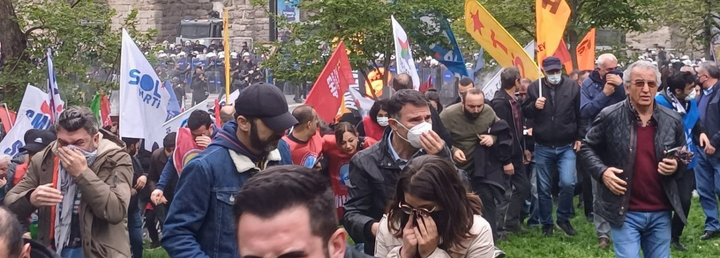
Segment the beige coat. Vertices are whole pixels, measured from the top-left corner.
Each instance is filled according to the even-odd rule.
[[[127,209],[131,194],[129,183],[133,178],[132,162],[129,154],[125,151],[123,142],[110,134],[106,134],[100,140],[97,159],[83,172],[75,178],[75,182],[82,194],[80,206],[80,226],[84,258],[103,258],[130,257],[130,251],[127,224]],[[21,218],[26,218],[38,209],[38,241],[44,245],[49,246],[53,237],[50,233],[51,217],[51,207],[45,207],[37,208],[30,203],[29,198],[33,190],[40,185],[52,183],[53,177],[55,152],[57,152],[56,142],[52,142],[47,148],[32,157],[27,172],[18,185],[12,188],[5,198],[5,203],[7,207]]]
[[[428,258],[494,258],[494,244],[491,229],[489,223],[479,215],[475,215],[473,225],[469,232],[477,237],[465,240],[462,244],[466,248],[454,247],[449,250],[444,250],[437,248]],[[388,228],[387,216],[384,216],[380,222],[376,239],[375,256],[383,258],[397,258],[401,257],[399,253],[403,243],[402,238],[395,238]]]

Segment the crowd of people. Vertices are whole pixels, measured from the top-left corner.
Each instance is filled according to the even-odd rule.
[[[375,102],[367,117],[324,122],[312,106],[302,105],[290,111],[284,94],[274,85],[253,82],[243,87],[236,101],[223,107],[216,123],[207,111],[193,111],[185,127],[164,137],[163,147],[149,152],[141,139],[117,137],[117,125],[103,129],[90,109],[73,105],[62,112],[50,130],[29,130],[20,156],[0,156],[0,183],[5,200],[0,214],[0,257],[143,257],[143,224],[149,233],[154,248],[162,246],[171,257],[500,257],[506,254],[495,245],[511,234],[522,234],[537,226],[544,236],[578,234],[569,220],[575,216],[574,197],[580,193],[586,219],[594,224],[600,249],[612,247],[618,257],[670,257],[670,249],[685,250],[680,240],[689,213],[693,190],[697,190],[706,220],[702,236],[685,236],[706,240],[720,237],[717,202],[720,178],[716,148],[720,146],[720,110],[716,88],[720,85],[720,68],[712,62],[673,70],[664,76],[653,62],[637,61],[620,70],[617,59],[611,53],[598,56],[595,70],[564,73],[560,60],[549,56],[541,64],[545,78],[534,81],[522,78],[519,68],[507,67],[500,75],[501,87],[489,101],[469,78],[458,81],[459,99],[443,108],[436,91],[414,91],[410,75],[401,73],[392,78],[392,92]]]

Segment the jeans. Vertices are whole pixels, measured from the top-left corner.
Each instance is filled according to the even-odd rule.
[[[695,170],[696,188],[700,198],[700,203],[706,217],[705,224],[705,231],[720,231],[720,223],[718,219],[718,210],[717,195],[720,194],[720,160],[715,157],[709,157],[702,151],[698,151],[696,155],[698,155],[698,162]]]
[[[559,175],[559,184],[560,190],[558,198],[557,219],[558,222],[567,222],[572,215],[574,190],[576,182],[576,157],[572,144],[559,147],[549,147],[537,144],[535,146],[535,159],[536,163],[539,203],[539,208],[540,222],[544,225],[553,225],[552,210],[553,203],[551,193],[551,171],[553,167],[557,167]]]
[[[692,198],[692,192],[695,187],[695,180],[694,173],[693,169],[689,169],[684,171],[682,176],[677,180],[678,193],[683,211],[687,218],[689,218],[689,214]],[[676,212],[673,212],[672,223],[672,238],[678,241],[685,227],[685,223],[683,223],[682,219],[678,216]]]
[[[641,212],[629,211],[626,216],[624,223],[621,227],[611,227],[613,244],[617,258],[635,258],[640,257],[640,251],[642,247],[644,258],[666,258],[670,257],[671,230],[671,211],[649,212]]]
[[[81,248],[64,248],[61,253],[60,257],[65,258],[83,258],[84,256],[83,249]]]
[[[610,225],[609,224],[605,219],[598,215],[594,214],[593,217],[593,222],[598,238],[609,238],[610,229]],[[597,198],[597,194],[598,182],[594,179],[590,178],[591,182],[592,192],[593,199],[596,200],[601,201]]]
[[[540,224],[539,217],[538,199],[537,182],[537,172],[535,168],[534,163],[528,164],[530,182],[531,188],[530,186],[530,190],[529,202],[526,202],[527,207],[526,211],[528,215],[528,219],[527,224],[529,226],[535,226]]]
[[[128,215],[128,230],[132,255],[133,258],[142,258],[143,246],[142,224],[143,222],[139,210],[132,212]]]

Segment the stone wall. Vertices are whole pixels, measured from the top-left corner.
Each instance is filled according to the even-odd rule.
[[[113,18],[113,24],[116,28],[120,26],[132,9],[138,9],[139,29],[158,29],[157,41],[167,40],[173,43],[178,32],[177,28],[181,20],[188,18],[194,19],[207,17],[208,12],[212,10],[214,6],[213,2],[221,2],[221,6],[227,7],[229,12],[230,32],[230,38],[244,37],[252,38],[255,43],[268,41],[269,35],[269,19],[262,8],[256,8],[251,5],[249,0],[228,0],[222,1],[200,0],[107,0],[108,4],[117,11],[117,15]]]

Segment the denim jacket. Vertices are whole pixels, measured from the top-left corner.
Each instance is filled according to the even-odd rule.
[[[236,236],[233,208],[235,201],[235,195],[243,184],[253,175],[265,167],[278,164],[280,160],[280,153],[276,150],[262,156],[253,155],[236,137],[235,133],[237,126],[235,122],[228,122],[215,138],[209,147],[186,165],[178,182],[176,192],[165,223],[164,234],[162,240],[163,246],[171,257],[177,258],[190,257],[239,257]]]

